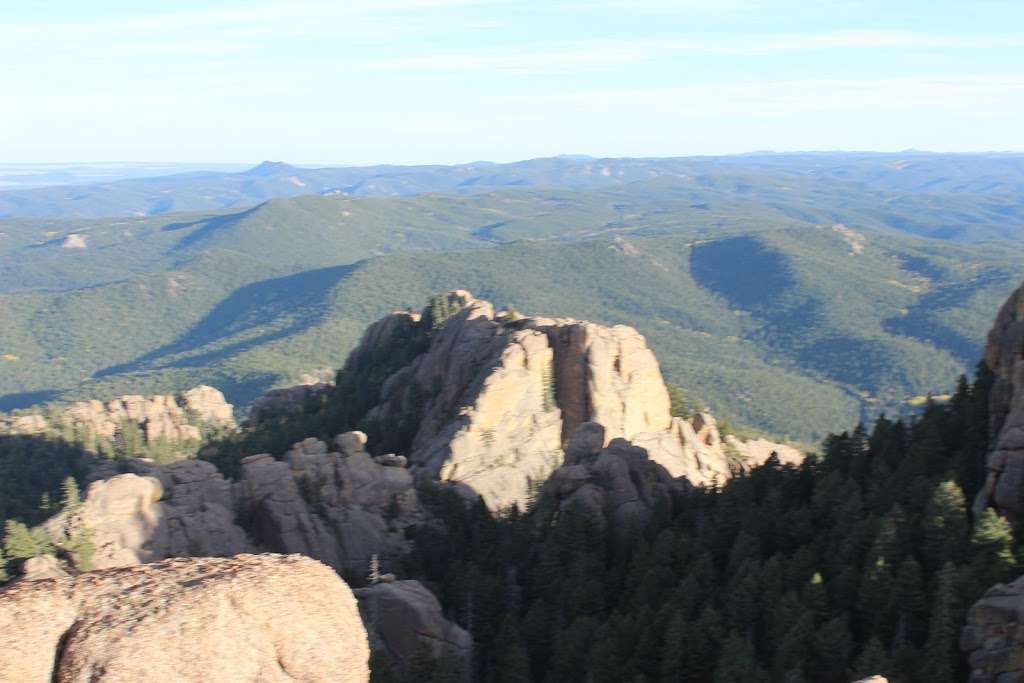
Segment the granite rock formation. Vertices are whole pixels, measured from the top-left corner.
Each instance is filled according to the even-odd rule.
[[[0,680],[27,683],[84,683],[101,680],[111,683],[145,681],[297,681],[343,683],[364,683],[369,680],[367,638],[351,590],[333,571],[312,559],[297,556],[241,555],[233,558],[173,559],[157,563],[83,574],[77,577],[18,582],[0,592]]]
[[[759,464],[774,450],[786,461],[800,461],[801,453],[782,444],[722,442],[711,418],[705,414],[688,421],[671,417],[669,396],[657,361],[641,334],[626,326],[609,327],[571,319],[524,318],[495,310],[489,302],[477,299],[461,289],[434,300],[422,314],[397,312],[370,326],[358,347],[351,353],[340,376],[375,399],[360,419],[368,425],[386,425],[396,435],[386,447],[407,455],[411,467],[429,477],[457,483],[466,493],[479,494],[492,509],[525,503],[533,486],[545,480],[563,462],[564,448],[581,423],[596,422],[604,428],[605,444],[620,437],[648,449],[650,456],[676,477],[683,476],[697,484],[724,482],[736,464]]]
[[[436,597],[417,580],[380,582],[355,591],[363,621],[367,628],[371,647],[375,651],[380,651],[400,667],[409,667],[425,647],[434,659],[451,658],[468,667],[472,649],[472,638],[468,632],[445,618],[440,604]]]
[[[961,649],[967,654],[971,672],[969,680],[973,683],[1010,683],[1014,681],[1024,681],[1024,576],[1009,584],[998,584],[987,591],[983,597],[970,608],[967,617],[967,624],[962,633],[960,643]]]
[[[69,436],[95,450],[105,447],[113,449],[123,441],[126,425],[137,426],[145,446],[153,446],[160,442],[171,444],[184,442],[199,443],[204,428],[221,429],[232,429],[236,428],[232,406],[226,402],[222,393],[212,387],[201,385],[175,395],[155,395],[148,398],[137,395],[126,395],[105,403],[95,400],[74,403],[64,407],[51,408],[44,413],[38,412],[16,415],[0,415],[0,434],[48,435]]]
[[[1000,311],[988,336],[984,361],[993,374],[993,384],[989,394],[990,430],[990,442],[992,449],[987,460],[988,474],[985,483],[974,502],[974,511],[977,515],[990,504],[1003,514],[1019,522],[1024,514],[1024,408],[1024,285],[1009,298]]]
[[[267,454],[249,456],[242,461],[242,477],[236,488],[239,509],[248,517],[255,536],[265,548],[280,552],[296,552],[312,556],[339,570],[365,571],[373,554],[387,566],[390,560],[404,555],[409,550],[405,530],[423,519],[412,476],[397,456],[372,458],[364,449],[365,435],[357,432],[339,435],[336,439],[337,450],[331,450],[327,443],[312,438],[298,443],[279,461]]]

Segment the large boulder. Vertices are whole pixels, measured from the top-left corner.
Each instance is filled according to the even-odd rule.
[[[335,438],[340,451],[331,451],[328,444],[313,438],[297,443],[279,461],[266,454],[247,457],[242,462],[242,477],[237,489],[238,505],[245,513],[256,537],[266,548],[274,551],[305,554],[316,558],[339,570],[365,572],[374,554],[386,567],[409,551],[405,530],[423,520],[412,476],[399,458],[373,458],[363,450],[365,434],[350,431]]]
[[[970,682],[975,683],[992,683],[1024,680],[1024,576],[1009,584],[998,584],[987,591],[983,597],[970,608],[967,617],[967,624],[962,633],[960,643],[961,649],[967,654],[971,671]]]
[[[48,535],[66,550],[88,541],[92,548],[86,569],[101,569],[126,566],[180,556],[226,556],[251,551],[253,546],[234,519],[234,504],[229,484],[211,463],[195,460],[184,460],[164,466],[156,466],[144,461],[127,461],[126,466],[136,471],[93,482],[88,488],[83,503],[48,520],[45,525]]]
[[[670,513],[678,495],[691,487],[687,480],[674,478],[666,468],[650,458],[647,450],[618,437],[604,447],[604,429],[599,423],[590,422],[581,424],[566,450],[566,464],[555,470],[541,488],[537,502],[538,524],[547,524],[553,515],[574,511],[602,527],[610,525],[619,537],[626,538],[644,526],[658,508]]]
[[[153,564],[89,573],[73,578],[18,582],[0,593],[0,680],[24,683],[63,683],[159,681],[227,681],[364,683],[369,680],[367,638],[351,590],[331,569],[307,557],[272,555],[240,555],[234,558],[175,559]]]
[[[496,311],[490,303],[476,298],[461,289],[435,299],[422,314],[395,312],[368,328],[359,346],[351,353],[339,378],[375,400],[361,419],[392,440],[385,447],[403,452],[416,472],[456,484],[469,495],[480,495],[491,509],[525,504],[533,488],[562,464],[567,443],[581,425],[591,421],[604,427],[604,446],[619,437],[642,445],[675,476],[687,477],[697,484],[717,482],[730,476],[729,456],[762,462],[772,450],[784,451],[786,459],[797,460],[802,456],[794,449],[765,442],[748,448],[739,440],[723,444],[712,424],[714,440],[687,421],[671,418],[669,397],[657,360],[638,331],[622,325],[609,327],[572,319],[523,318]]]
[[[406,670],[424,650],[432,659],[451,658],[457,660],[467,669],[472,650],[472,639],[469,633],[444,617],[439,600],[424,586],[414,579],[377,583],[355,591],[372,648],[385,654],[389,660]]]
[[[1024,285],[1009,298],[1000,311],[992,328],[989,332],[984,361],[993,374],[993,384],[989,393],[990,441],[992,448],[987,461],[988,473],[985,483],[974,502],[974,513],[979,514],[986,506],[993,505],[1003,514],[1019,522],[1024,516],[1024,422]]]

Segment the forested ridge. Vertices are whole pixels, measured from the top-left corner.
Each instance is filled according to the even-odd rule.
[[[615,542],[613,528],[601,533],[595,520],[571,514],[549,519],[511,511],[497,520],[481,507],[467,509],[453,496],[439,495],[433,503],[448,531],[423,527],[409,573],[424,577],[442,598],[449,615],[473,633],[477,648],[474,665],[481,680],[508,683],[516,681],[843,681],[880,672],[895,681],[957,681],[967,674],[957,641],[966,609],[991,585],[1016,575],[1017,547],[1010,524],[991,509],[973,520],[967,503],[980,487],[987,444],[987,373],[982,369],[973,385],[963,380],[948,404],[931,403],[917,420],[894,421],[881,417],[869,432],[862,427],[827,438],[819,454],[799,467],[771,463],[716,490],[694,490],[670,510],[661,510],[650,524],[628,542]],[[443,669],[436,675],[414,671],[414,680],[447,680]],[[395,680],[378,671],[376,680]]]

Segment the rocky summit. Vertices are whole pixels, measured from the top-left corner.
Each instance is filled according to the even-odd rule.
[[[311,559],[297,556],[241,555],[228,559],[173,559],[154,564],[82,574],[78,577],[18,582],[0,592],[0,680],[23,683],[86,682],[190,681],[216,683],[231,681],[366,683],[369,679],[367,638],[351,590],[331,569]]]
[[[459,289],[434,300],[422,314],[397,312],[373,324],[350,356],[341,374],[377,398],[360,417],[365,424],[388,426],[392,438],[387,447],[406,454],[413,469],[458,485],[470,495],[480,495],[491,509],[526,504],[532,486],[544,481],[563,462],[564,450],[579,426],[589,421],[603,426],[605,446],[613,439],[625,439],[649,450],[651,458],[675,477],[684,477],[695,485],[722,483],[732,471],[762,463],[774,452],[787,462],[800,462],[803,456],[793,447],[767,442],[722,441],[712,417],[703,413],[689,420],[671,416],[670,398],[656,358],[636,329],[620,325],[610,327],[572,319],[526,318],[514,312],[496,312],[492,304]]]

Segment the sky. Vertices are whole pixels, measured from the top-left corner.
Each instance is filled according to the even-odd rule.
[[[107,0],[0,1],[0,162],[150,161],[246,163],[269,159],[301,164],[438,163],[512,160],[563,154],[606,156],[665,156],[806,150],[1024,151],[1024,6],[1020,0],[507,0],[278,0],[274,2]]]

